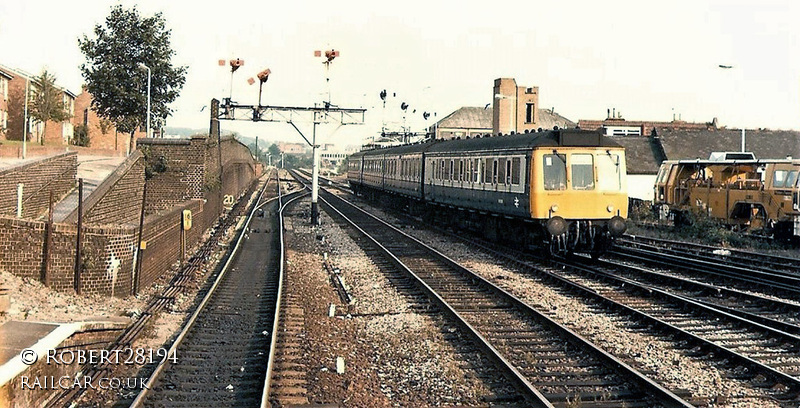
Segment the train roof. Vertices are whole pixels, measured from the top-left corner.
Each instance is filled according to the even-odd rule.
[[[523,133],[501,136],[492,136],[434,141],[425,143],[400,146],[363,151],[352,156],[357,157],[363,155],[384,155],[405,154],[421,152],[447,152],[472,151],[526,150],[538,147],[622,147],[621,145],[597,131],[590,131],[575,129],[563,129],[550,131],[529,133]]]
[[[789,164],[800,165],[800,159],[766,159],[744,160],[726,160],[690,159],[683,159],[679,160],[667,160],[661,163],[672,165],[676,164],[687,165],[701,165],[705,166],[718,165],[755,165],[778,164]]]

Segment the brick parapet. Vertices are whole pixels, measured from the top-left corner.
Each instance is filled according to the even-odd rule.
[[[77,152],[66,152],[60,154],[20,165],[0,171],[0,215],[16,215],[17,199],[17,187],[18,183],[23,183],[23,218],[36,218],[49,208],[49,191],[53,191],[55,200],[60,199],[75,186],[75,182],[77,171]]]
[[[222,213],[221,193],[238,197],[249,188],[262,169],[254,163],[247,147],[232,138],[222,138],[222,154],[225,167],[223,182],[220,187],[217,144],[203,137],[178,140],[140,139],[141,155],[135,153],[87,199],[82,249],[81,292],[85,294],[98,294],[125,296],[132,293],[139,212],[146,163],[164,156],[166,171],[156,174],[147,181],[147,215],[141,237],[148,245],[143,252],[139,288],[147,287],[171,267],[180,257],[180,214],[185,208],[193,211],[193,228],[186,233],[186,247],[191,247],[201,239],[205,231],[216,223]],[[0,269],[31,279],[44,280],[47,222],[0,215]],[[74,274],[77,227],[74,223],[53,223],[52,247],[48,249],[51,261],[47,279],[55,290],[74,291]],[[73,164],[77,160],[72,152]]]
[[[140,151],[135,151],[106,178],[84,201],[83,209],[84,213],[83,222],[90,224],[138,224],[142,202],[142,195],[144,186],[145,168],[144,158]],[[77,222],[78,214],[77,208],[65,218],[65,222]]]
[[[18,219],[0,216],[0,268],[19,276],[43,281],[49,280],[51,288],[60,291],[74,291],[75,250],[77,241],[77,226],[73,224],[53,223],[52,246],[49,252],[50,266],[47,277],[44,276],[47,223],[43,221]],[[85,294],[102,294],[120,296],[126,296],[132,292],[133,251],[135,247],[137,227],[84,227],[82,250],[81,292]]]

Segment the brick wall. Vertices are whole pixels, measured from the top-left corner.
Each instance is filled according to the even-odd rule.
[[[141,139],[137,141],[138,147],[144,155],[149,168],[154,169],[148,181],[148,190],[145,208],[146,214],[151,214],[170,209],[174,206],[192,198],[203,198],[204,184],[204,170],[206,143],[205,137],[194,137],[190,139]],[[162,172],[156,167],[163,164]]]
[[[186,245],[187,249],[197,243],[206,229],[218,219],[217,215],[209,210],[202,200],[194,199],[185,202],[175,207],[170,211],[147,217],[143,230],[143,240],[147,243],[146,248],[142,253],[142,262],[139,286],[143,288],[148,286],[169,269],[171,265],[180,259],[180,237],[181,227],[180,220],[184,209],[192,211],[192,228],[186,232]]]
[[[49,205],[49,192],[53,190],[55,200],[59,199],[74,187],[77,170],[77,154],[73,152],[67,152],[0,171],[0,215],[16,215],[17,197],[17,183],[23,183],[23,218],[36,218],[47,210]]]
[[[74,291],[74,274],[77,227],[73,224],[53,223],[52,248],[48,251],[51,262],[48,274],[44,276],[45,260],[46,222],[41,221],[17,219],[9,217],[0,217],[0,268],[18,276],[45,281],[49,279],[51,288],[61,291]],[[123,296],[130,294],[132,289],[133,253],[135,246],[137,229],[131,226],[106,228],[88,227],[84,228],[82,251],[81,292],[85,294],[100,294]]]
[[[26,157],[30,158],[35,157],[42,157],[55,155],[70,151],[76,152],[82,155],[90,155],[108,157],[121,157],[126,155],[126,149],[119,150],[95,148],[91,147],[89,148],[71,145],[69,146],[43,146],[33,143],[28,143],[26,150]],[[7,157],[22,158],[22,145],[17,143],[12,145],[0,145],[0,157]]]
[[[82,293],[126,296],[132,293],[135,249],[138,238],[138,225],[145,168],[148,162],[152,165],[164,157],[164,171],[155,173],[147,182],[146,218],[141,238],[148,243],[143,253],[139,288],[147,287],[180,259],[180,223],[182,211],[187,208],[193,212],[193,228],[186,233],[186,247],[190,248],[199,241],[206,230],[216,223],[223,211],[220,193],[240,197],[260,174],[261,167],[254,164],[246,146],[231,138],[222,140],[222,152],[224,167],[223,182],[220,187],[217,144],[200,137],[187,140],[141,139],[141,153],[136,152],[128,159],[87,198],[85,210],[80,287]],[[77,227],[74,222],[78,214],[67,217],[73,223],[54,223],[51,248],[45,248],[47,222],[0,215],[0,268],[20,276],[49,282],[50,286],[59,291],[73,291]],[[45,277],[46,252],[51,260],[50,269]],[[75,164],[75,152],[67,155]]]
[[[122,163],[84,200],[84,209],[83,221],[87,224],[109,224],[120,225],[125,224],[138,225],[142,202],[142,195],[144,186],[145,164],[143,156],[140,151],[136,151]],[[65,222],[77,222],[78,214],[77,208],[65,218]]]

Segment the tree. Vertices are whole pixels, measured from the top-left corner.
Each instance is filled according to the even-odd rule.
[[[63,91],[55,86],[56,77],[45,69],[38,77],[33,78],[34,86],[30,103],[30,116],[35,120],[43,123],[43,129],[41,143],[43,146],[45,142],[46,127],[48,121],[63,122],[71,117],[69,110],[63,98]]]
[[[280,156],[281,151],[279,147],[275,144],[274,143],[268,148],[268,152],[271,156],[275,157],[276,156]]]
[[[269,158],[268,162],[272,162],[273,163],[278,164],[281,156],[281,151],[277,144],[273,143],[267,150],[267,154]]]
[[[119,131],[130,133],[130,143],[133,150],[133,135],[146,121],[147,91],[147,70],[140,67],[143,63],[151,69],[151,127],[158,128],[173,111],[167,106],[177,98],[185,82],[186,66],[173,67],[170,59],[175,53],[170,44],[171,30],[166,29],[166,22],[161,13],[143,19],[136,7],[127,10],[120,4],[112,7],[104,26],[97,24],[94,29],[94,38],[84,37],[77,42],[87,61],[79,67],[93,97],[92,107],[100,117],[111,121]]]

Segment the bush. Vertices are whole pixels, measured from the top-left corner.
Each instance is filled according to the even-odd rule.
[[[75,126],[72,140],[71,139],[71,144],[78,146],[89,147],[90,145],[90,139],[88,133],[88,125],[79,125]]]

